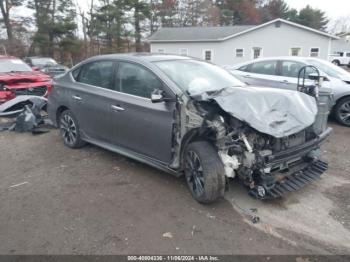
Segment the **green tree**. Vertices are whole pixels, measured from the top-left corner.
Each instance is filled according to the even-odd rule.
[[[324,12],[318,9],[312,8],[311,6],[307,5],[305,8],[301,9],[297,18],[297,22],[303,25],[320,30],[325,30],[327,25],[329,21]]]
[[[278,18],[288,19],[289,17],[289,8],[287,4],[284,0],[272,0],[268,2],[262,7],[263,11],[263,21],[269,21]]]
[[[144,50],[143,49],[141,41],[142,36],[142,32],[146,31],[146,29],[144,25],[145,21],[149,19],[151,14],[151,8],[150,3],[143,0],[128,0],[128,4],[131,8],[133,12],[133,22],[134,28],[135,44],[135,48],[136,52],[140,52]]]
[[[35,22],[37,27],[37,31],[33,39],[32,50],[33,53],[38,52],[43,55],[54,56],[55,48],[60,45],[60,40],[69,38],[73,39],[76,38],[75,33],[77,26],[75,20],[76,14],[75,7],[72,0],[30,0],[28,6],[30,8],[34,10]]]
[[[0,6],[2,17],[1,22],[3,22],[5,26],[8,40],[10,47],[13,43],[14,41],[13,27],[11,21],[11,9],[14,7],[20,6],[24,3],[23,2],[22,0],[0,0]]]

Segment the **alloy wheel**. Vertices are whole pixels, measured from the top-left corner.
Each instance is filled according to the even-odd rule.
[[[77,139],[77,130],[76,125],[73,119],[70,115],[66,114],[64,114],[60,121],[60,128],[62,136],[65,142],[70,145],[74,145],[76,143]]]
[[[197,197],[201,196],[204,192],[204,181],[203,168],[201,164],[200,160],[197,154],[193,151],[188,151],[186,157],[186,162],[185,166],[186,170],[186,179],[189,186],[191,190]]]
[[[343,123],[349,125],[350,125],[350,101],[348,101],[341,105],[341,107],[339,109],[339,116]]]

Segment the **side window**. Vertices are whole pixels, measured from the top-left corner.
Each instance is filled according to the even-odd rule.
[[[288,77],[292,77],[297,78],[300,70],[304,65],[300,63],[291,61],[282,61],[281,74],[283,76]]]
[[[251,64],[249,64],[241,66],[238,70],[241,71],[248,72],[251,70],[249,69],[251,66]]]
[[[252,64],[250,72],[258,74],[272,75],[276,75],[276,73],[277,61],[263,61],[261,62],[257,62]]]
[[[77,81],[83,83],[108,89],[112,89],[113,73],[113,61],[97,61],[85,65],[82,67],[80,73],[79,73]]]
[[[72,77],[75,78],[73,79],[77,81],[78,79],[79,74],[81,70],[81,67],[80,67],[76,69],[72,72]]]
[[[306,65],[298,62],[290,61],[282,61],[281,68],[281,74],[282,76],[289,77],[298,78],[299,72],[301,68],[305,66]],[[308,74],[312,74],[317,73],[311,68],[307,68],[306,71],[306,76],[310,75]]]
[[[116,90],[124,93],[146,98],[151,98],[152,92],[156,89],[162,89],[162,84],[160,80],[152,73],[148,70],[140,66],[131,63],[121,62],[119,64],[117,76],[116,81]]]

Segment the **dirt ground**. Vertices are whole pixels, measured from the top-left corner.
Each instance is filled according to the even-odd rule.
[[[59,138],[57,130],[37,136],[7,132],[0,132],[0,254],[350,254],[350,174],[350,129],[332,123],[334,133],[323,148],[325,158],[330,161],[330,169],[321,179],[298,192],[276,201],[264,202],[251,199],[241,185],[232,182],[224,199],[212,205],[201,205],[194,201],[187,190],[184,179],[178,179],[168,174],[91,145],[79,150],[72,150],[65,147]],[[250,215],[260,216],[260,223],[252,224]]]

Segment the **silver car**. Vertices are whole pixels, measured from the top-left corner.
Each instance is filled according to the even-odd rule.
[[[333,91],[335,102],[332,112],[337,121],[342,124],[350,127],[350,73],[343,69],[329,62],[320,59],[308,57],[275,57],[271,58],[263,58],[232,66],[226,66],[225,68],[242,81],[250,85],[258,86],[271,87],[289,90],[297,90],[298,73],[301,68],[306,65],[312,65],[319,69],[322,75],[326,76],[326,81],[323,82],[323,87],[329,88]],[[307,73],[316,73],[311,70]]]
[[[50,119],[59,129],[63,141],[69,148],[80,148],[87,142],[130,157],[178,176],[184,174],[192,196],[201,203],[208,203],[222,197],[227,187],[227,180],[236,177],[242,180],[253,196],[262,199],[279,197],[286,192],[297,190],[326,171],[328,165],[320,159],[320,146],[331,132],[330,128],[319,128],[319,123],[327,121],[317,114],[317,105],[314,98],[305,93],[263,88],[248,88],[224,69],[206,62],[180,56],[143,54],[132,54],[128,55],[107,55],[91,58],[76,66],[63,76],[54,80],[54,87],[48,101],[48,111]]]

